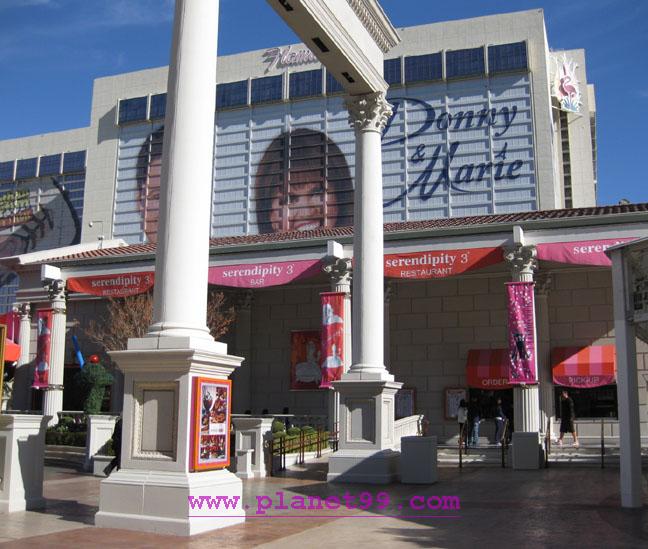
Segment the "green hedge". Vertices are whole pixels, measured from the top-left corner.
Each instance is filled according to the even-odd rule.
[[[52,430],[46,432],[45,442],[49,445],[56,445],[80,447],[86,447],[86,440],[87,432],[63,432]]]
[[[295,453],[299,452],[299,445],[300,439],[299,428],[295,427],[290,429],[289,430],[289,434],[282,432],[273,434],[273,442],[272,444],[273,452],[279,452],[280,444],[279,440],[282,439],[287,453]],[[305,451],[308,452],[317,450],[317,446],[316,437],[317,433],[312,427],[304,433],[306,441],[312,440],[313,441],[305,446]],[[328,444],[329,432],[327,431],[322,432],[321,447],[323,450]],[[296,434],[291,434],[290,431],[293,431],[294,429],[298,430]]]

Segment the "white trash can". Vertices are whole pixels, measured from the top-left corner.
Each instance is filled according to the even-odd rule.
[[[401,438],[400,477],[402,483],[411,484],[432,484],[438,482],[437,463],[437,437],[433,436],[410,436]]]

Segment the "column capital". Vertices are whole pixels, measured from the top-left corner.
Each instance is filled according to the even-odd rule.
[[[345,105],[349,112],[349,124],[354,130],[361,131],[369,131],[382,132],[393,111],[391,104],[386,101],[384,92],[375,92],[368,94],[348,97],[345,101]]]
[[[65,294],[66,290],[66,286],[65,281],[58,279],[60,280],[52,280],[43,286],[48,293],[49,300],[54,303],[55,302],[65,302],[66,295]]]
[[[538,269],[537,252],[536,247],[532,245],[525,246],[519,245],[505,250],[505,260],[508,262],[515,280],[528,282],[533,281],[534,272]]]
[[[30,303],[16,303],[13,307],[13,311],[17,313],[22,317],[29,317],[31,313],[31,307]]]
[[[336,291],[350,292],[352,273],[352,260],[349,258],[338,258],[333,261],[323,266],[322,269],[329,277],[332,285]]]

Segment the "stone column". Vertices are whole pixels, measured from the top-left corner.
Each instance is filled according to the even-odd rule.
[[[227,345],[213,340],[207,327],[207,289],[210,225],[210,207],[212,195],[218,16],[219,1],[215,0],[176,0],[171,55],[167,87],[167,107],[160,187],[160,216],[156,261],[153,322],[145,338],[129,340],[127,350],[110,353],[125,375],[121,468],[101,483],[99,510],[94,523],[101,527],[128,529],[187,536],[244,522],[241,480],[225,469],[194,471],[194,430],[201,437],[200,409],[193,390],[196,377],[226,379],[243,360],[227,354]],[[207,494],[225,495],[240,503],[228,509],[205,511],[188,508],[188,498]]]
[[[370,94],[350,97],[346,103],[356,138],[355,175],[353,310],[352,328],[353,336],[352,365],[341,381],[334,382],[335,389],[340,392],[340,438],[339,449],[329,460],[328,481],[346,482],[389,483],[396,478],[398,453],[393,451],[394,441],[394,395],[403,384],[394,382],[394,377],[388,373],[384,363],[384,320],[383,198],[381,144],[381,133],[392,111],[382,91]]]
[[[251,356],[252,352],[251,347],[251,311],[254,297],[253,290],[246,289],[237,294],[236,301],[235,342],[235,352],[244,359],[242,366],[235,371],[232,376],[233,384],[233,399],[234,413],[242,413],[251,408],[252,396],[252,367]]]
[[[12,409],[17,410],[27,410],[30,406],[30,395],[32,380],[29,366],[30,362],[31,328],[31,307],[29,303],[23,303],[16,306],[20,317],[20,327],[18,343],[21,349],[20,356],[18,360],[14,378],[14,387],[11,405]]]
[[[390,305],[391,299],[395,292],[396,285],[390,280],[386,280],[384,284],[384,355],[389,362],[390,358]]]
[[[540,432],[546,435],[549,428],[549,436],[552,436],[551,427],[554,415],[554,396],[550,352],[550,330],[548,298],[552,283],[552,277],[548,274],[541,274],[536,277],[535,297],[536,309],[537,356],[540,408]]]
[[[59,421],[58,412],[63,411],[63,387],[66,332],[66,307],[65,284],[62,280],[54,280],[45,287],[49,293],[50,305],[53,311],[52,320],[52,325],[50,359],[48,385],[44,390],[43,407],[43,414],[50,417],[48,426],[56,425]]]
[[[351,364],[352,350],[352,333],[351,292],[352,270],[352,260],[349,258],[338,258],[335,262],[324,266],[322,270],[330,276],[331,291],[345,293],[344,310],[344,316],[345,322],[344,331],[344,371],[347,372]],[[328,397],[328,428],[331,432],[339,430],[339,414],[340,394],[334,389],[330,389]]]

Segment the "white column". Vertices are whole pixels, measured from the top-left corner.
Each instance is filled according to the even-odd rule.
[[[182,336],[212,340],[206,322],[211,202],[212,198],[214,125],[219,0],[177,0],[176,5],[169,72],[161,178],[160,217],[156,257],[153,323],[149,330],[149,336]]]
[[[390,358],[390,302],[395,290],[395,286],[392,281],[386,280],[384,284],[384,355],[386,358],[386,362],[389,362]]]
[[[539,393],[538,385],[514,386],[514,427],[516,432],[540,432]],[[513,282],[534,282],[534,272],[537,268],[536,251],[535,246],[518,246],[506,253],[506,259],[510,265]]]
[[[346,103],[349,113],[349,119],[356,136],[354,227],[354,269],[352,302],[355,313],[353,319],[353,355],[352,364],[346,378],[353,379],[393,380],[393,376],[388,373],[384,364],[384,300],[383,273],[383,206],[381,143],[382,131],[392,111],[391,105],[385,100],[384,93],[379,92],[350,98]]]
[[[554,415],[554,399],[550,355],[550,331],[548,297],[552,282],[550,274],[537,276],[535,292],[536,308],[537,354],[537,362],[540,397],[540,431],[546,434],[549,427],[549,436],[551,436],[551,425]]]
[[[617,358],[617,386],[620,441],[620,481],[621,501],[622,507],[637,508],[642,507],[642,467],[636,350],[635,327],[630,315],[633,310],[627,290],[629,282],[626,250],[614,250],[610,253],[612,261],[614,308],[614,322]]]
[[[50,363],[48,386],[44,389],[43,408],[43,414],[50,417],[48,426],[56,425],[59,421],[58,412],[63,411],[63,390],[66,326],[66,307],[65,284],[60,280],[54,280],[47,287],[49,293],[50,305],[53,311],[52,320]]]
[[[18,343],[21,349],[15,373],[11,408],[15,410],[26,410],[30,408],[30,394],[32,381],[29,368],[30,358],[31,330],[31,307],[29,303],[23,303],[16,306],[20,317],[20,327]]]
[[[344,306],[344,317],[345,321],[344,330],[344,372],[348,371],[351,363],[352,351],[352,333],[351,328],[352,324],[351,301],[352,260],[348,258],[339,258],[333,263],[324,266],[323,269],[330,277],[331,291],[345,293]],[[336,390],[330,389],[328,397],[328,428],[331,432],[339,430],[339,413],[340,395]]]

